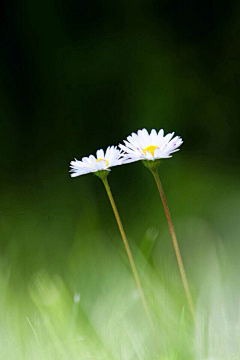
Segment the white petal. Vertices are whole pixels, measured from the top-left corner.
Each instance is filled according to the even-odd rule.
[[[123,151],[127,153],[135,155],[134,154],[136,153],[134,151],[125,146],[121,144],[119,144],[119,146]]]
[[[146,144],[145,148],[146,147],[151,145],[151,139],[149,135],[147,130],[145,128],[142,130],[142,134],[144,141],[144,143]]]
[[[148,160],[149,158],[149,160],[153,158],[153,157],[150,151],[146,151],[146,156]]]
[[[109,158],[110,146],[108,146],[108,147],[105,154],[105,158],[108,159]]]
[[[130,143],[125,140],[124,141],[124,142],[126,146],[127,147],[132,150],[136,152],[139,151],[136,147],[137,146],[135,146],[131,143]]]
[[[94,166],[96,162],[96,160],[95,156],[91,155],[89,157],[90,164]]]
[[[156,148],[154,151],[154,158],[158,159],[161,158],[161,152],[160,148]]]
[[[152,129],[150,135],[151,141],[153,145],[157,145],[158,143],[158,138],[157,133],[155,129]]]
[[[90,166],[91,162],[89,158],[88,157],[84,157],[83,159],[82,157],[82,163],[86,166]]]
[[[137,144],[136,148],[139,149],[137,148],[143,149],[144,147],[144,143],[138,135],[134,133],[132,133],[132,137],[133,141]]]
[[[103,159],[104,157],[104,153],[103,149],[101,149],[96,152],[97,158],[98,159]]]
[[[164,136],[164,131],[162,128],[158,133],[158,139],[160,145],[161,143],[161,142]]]

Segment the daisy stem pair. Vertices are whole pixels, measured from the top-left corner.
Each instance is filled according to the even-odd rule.
[[[195,310],[192,298],[187,279],[182,259],[177,239],[173,224],[170,213],[169,209],[163,189],[159,176],[158,169],[158,164],[156,167],[150,168],[151,171],[156,182],[157,187],[161,198],[164,209],[168,223],[169,228],[172,239],[175,252],[178,264],[183,285],[186,295],[189,306],[193,319],[195,319]]]
[[[147,318],[148,321],[151,328],[154,339],[156,343],[157,349],[158,347],[158,342],[156,334],[155,329],[151,316],[147,301],[145,297],[141,283],[135,263],[132,254],[124,229],[122,224],[121,219],[114,200],[108,181],[107,177],[107,173],[102,176],[101,177],[104,185],[109,199],[116,219],[122,238],[127,254],[131,267],[133,273],[138,289],[141,299]]]

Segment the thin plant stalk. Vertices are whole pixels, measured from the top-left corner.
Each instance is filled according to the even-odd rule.
[[[176,235],[171,217],[169,209],[163,189],[159,176],[158,171],[158,167],[151,169],[151,171],[153,175],[157,185],[164,209],[168,223],[173,243],[180,272],[183,285],[186,295],[189,306],[193,319],[195,319],[195,310],[191,294],[186,275],[178,243]]]
[[[154,339],[158,350],[158,342],[154,325],[151,316],[147,301],[144,294],[143,290],[137,270],[129,245],[123,226],[121,221],[120,216],[115,203],[109,184],[106,175],[106,177],[102,178],[103,182],[113,210],[123,241],[128,257],[132,270],[138,289],[144,309],[151,329],[154,337]]]

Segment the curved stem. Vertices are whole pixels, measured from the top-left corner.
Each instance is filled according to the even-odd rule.
[[[110,187],[108,183],[107,176],[104,178],[102,178],[103,182],[113,210],[116,219],[122,238],[128,257],[132,270],[138,289],[142,302],[145,312],[155,340],[157,348],[158,348],[158,342],[156,334],[155,329],[151,316],[149,309],[143,290],[137,270],[135,264],[129,245],[123,226],[116,206]]]
[[[153,175],[157,185],[164,209],[168,223],[173,243],[180,272],[184,288],[189,306],[193,319],[195,318],[195,310],[192,298],[187,279],[182,259],[178,243],[173,224],[168,206],[164,192],[162,186],[159,176],[157,167],[156,169],[151,169]]]

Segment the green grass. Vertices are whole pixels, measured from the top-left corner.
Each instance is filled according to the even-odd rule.
[[[131,185],[128,193],[121,192],[114,182],[114,171],[109,179],[126,231],[156,329],[161,355],[157,352],[115,221],[101,182],[95,177],[63,180],[60,184],[56,177],[42,188],[34,187],[22,194],[20,186],[13,189],[8,187],[1,200],[1,232],[2,246],[0,268],[0,359],[19,360],[101,359],[132,360],[138,359],[185,360],[240,360],[239,315],[240,282],[239,277],[240,234],[239,211],[240,200],[238,172],[218,166],[214,169],[204,162],[196,164],[189,161],[176,168],[163,164],[162,180],[171,211],[196,309],[196,325],[193,324],[183,289],[167,224],[151,175],[143,168],[135,166],[137,182]]]

